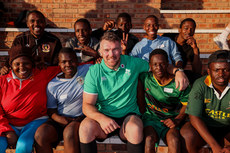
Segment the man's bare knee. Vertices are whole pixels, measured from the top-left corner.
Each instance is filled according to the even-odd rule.
[[[90,119],[86,117],[81,123],[79,129],[80,142],[84,143],[88,143],[94,140],[95,140],[96,136],[99,135],[99,131],[100,125],[94,120]]]
[[[168,145],[177,146],[179,143],[180,145],[180,134],[179,130],[178,130],[174,128],[172,129],[171,129],[167,132],[166,137],[167,143]]]
[[[181,128],[180,133],[184,140],[185,140],[186,144],[192,145],[193,142],[194,144],[195,137],[197,137],[199,135],[196,130],[195,130],[191,124],[191,123],[188,122]]]
[[[130,115],[132,116],[128,116],[126,120],[125,118],[124,125],[124,135],[129,142],[135,144],[136,144],[140,143],[143,139],[143,124],[141,120],[138,116],[134,115]]]

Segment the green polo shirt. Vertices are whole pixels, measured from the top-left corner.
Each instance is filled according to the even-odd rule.
[[[85,78],[84,88],[84,92],[91,94],[97,94],[98,98],[96,104],[97,107],[100,112],[108,116],[115,117],[119,118],[124,116],[129,113],[135,113],[140,114],[138,106],[136,101],[138,77],[140,73],[149,71],[149,63],[141,59],[125,55],[121,55],[120,66],[117,71],[112,70],[105,65],[104,60],[102,60],[101,64],[96,64],[91,66]]]
[[[219,95],[215,89],[214,89],[211,81],[211,77],[209,75],[203,77],[199,79],[195,82],[191,91],[189,95],[188,105],[187,106],[186,113],[195,116],[199,117],[204,121],[207,126],[217,127],[221,127],[230,126],[230,92],[229,87],[230,89],[230,82],[228,85],[225,89],[219,97]]]

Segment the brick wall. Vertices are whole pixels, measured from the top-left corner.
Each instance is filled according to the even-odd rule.
[[[216,10],[229,9],[230,7],[230,1],[228,0],[180,0],[88,0],[87,2],[83,0],[2,0],[5,6],[5,12],[2,17],[0,21],[0,27],[12,27],[14,26],[7,24],[11,21],[15,21],[21,11],[25,9],[25,8],[29,10],[37,9],[44,13],[47,18],[47,22],[50,27],[67,28],[73,28],[74,21],[80,18],[84,17],[90,20],[93,28],[97,28],[102,26],[105,21],[111,19],[115,19],[118,13],[127,12],[131,14],[133,22],[133,28],[137,29],[141,29],[145,17],[150,14],[154,14],[160,18],[160,28],[177,28],[181,20],[185,18],[190,17],[195,19],[197,23],[197,29],[223,29],[229,21],[230,14],[160,14],[160,9],[164,10],[167,9],[175,10],[176,9],[193,9],[197,10],[218,9]],[[216,49],[216,47],[211,39],[217,34],[200,34],[196,36],[197,37],[201,52],[211,52]],[[12,32],[0,32],[0,48],[7,48],[11,46],[11,42],[18,33]],[[68,34],[56,34],[60,36],[64,35],[65,40]]]
[[[73,28],[73,24],[75,20],[85,17],[91,22],[92,28],[100,28],[106,20],[115,19],[120,12],[129,12],[132,16],[133,28],[137,29],[141,29],[145,17],[150,14],[154,14],[160,18],[160,29],[177,29],[181,20],[188,17],[194,18],[197,23],[197,29],[223,29],[229,21],[230,13],[218,14],[160,14],[160,9],[163,10],[169,9],[174,10],[178,9],[205,10],[222,10],[230,8],[230,0],[166,0],[90,0],[86,1],[82,0],[2,0],[5,6],[5,11],[0,21],[0,27],[14,27],[8,23],[11,21],[15,21],[21,11],[25,9],[25,8],[29,10],[37,9],[44,13],[47,18],[48,27],[65,28]],[[218,49],[212,39],[218,34],[211,33],[209,34],[195,34],[201,53],[209,53]],[[0,32],[0,49],[6,48],[10,48],[15,36],[19,34],[19,32]],[[60,38],[63,45],[64,45],[66,40],[74,34],[72,33],[53,33]],[[135,34],[141,39],[144,34]]]
[[[161,20],[164,25],[163,28],[172,28],[172,25],[178,25],[181,18],[189,17],[193,17],[198,23],[198,28],[223,28],[229,20],[230,14],[204,14],[184,15],[178,14],[174,15],[170,14],[164,15],[160,15],[159,9],[166,10],[164,9],[177,10],[212,10],[214,9],[219,10],[230,9],[230,1],[228,0],[172,0],[87,0],[87,2],[83,0],[2,0],[5,6],[6,10],[0,22],[2,26],[7,27],[6,23],[10,21],[14,21],[22,10],[26,9],[30,10],[37,9],[44,13],[47,18],[48,22],[51,26],[58,27],[71,28],[73,27],[73,23],[76,19],[84,17],[88,18],[91,22],[94,29],[101,26],[105,20],[111,19],[115,19],[118,13],[124,12],[128,12],[132,15],[133,19],[134,28],[141,28],[144,19],[147,15],[151,14],[155,14],[159,17],[161,17]]]
[[[169,9],[174,10],[199,10],[206,9],[204,10],[213,9],[229,9],[230,4],[228,0],[161,0],[162,4],[161,9],[165,9],[165,10]]]

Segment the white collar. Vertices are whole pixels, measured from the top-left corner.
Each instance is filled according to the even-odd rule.
[[[220,95],[216,90],[214,87],[212,83],[211,83],[209,87],[213,89],[214,91],[214,93],[219,100],[221,100],[230,88],[230,83],[228,83],[228,84],[224,90],[221,94],[221,97]]]

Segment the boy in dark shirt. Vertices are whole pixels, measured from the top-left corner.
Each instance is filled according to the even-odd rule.
[[[92,32],[92,35],[100,39],[106,31],[110,31],[111,30],[115,27],[118,29],[114,32],[122,39],[122,54],[124,54],[128,55],[132,50],[136,43],[140,41],[139,40],[137,37],[130,33],[129,32],[132,27],[132,25],[131,16],[127,13],[123,13],[119,14],[116,20],[117,21],[110,20],[105,22],[103,26],[103,28],[100,28]]]
[[[172,40],[176,42],[178,50],[180,51],[182,57],[183,63],[183,67],[186,67],[187,63],[190,62],[191,62],[192,67],[192,71],[184,71],[192,84],[198,77],[199,79],[202,69],[202,64],[200,58],[200,54],[199,49],[196,42],[195,38],[193,37],[195,32],[196,24],[196,23],[193,19],[189,18],[186,18],[181,22],[179,30],[179,34],[170,33],[162,35],[171,38]]]

